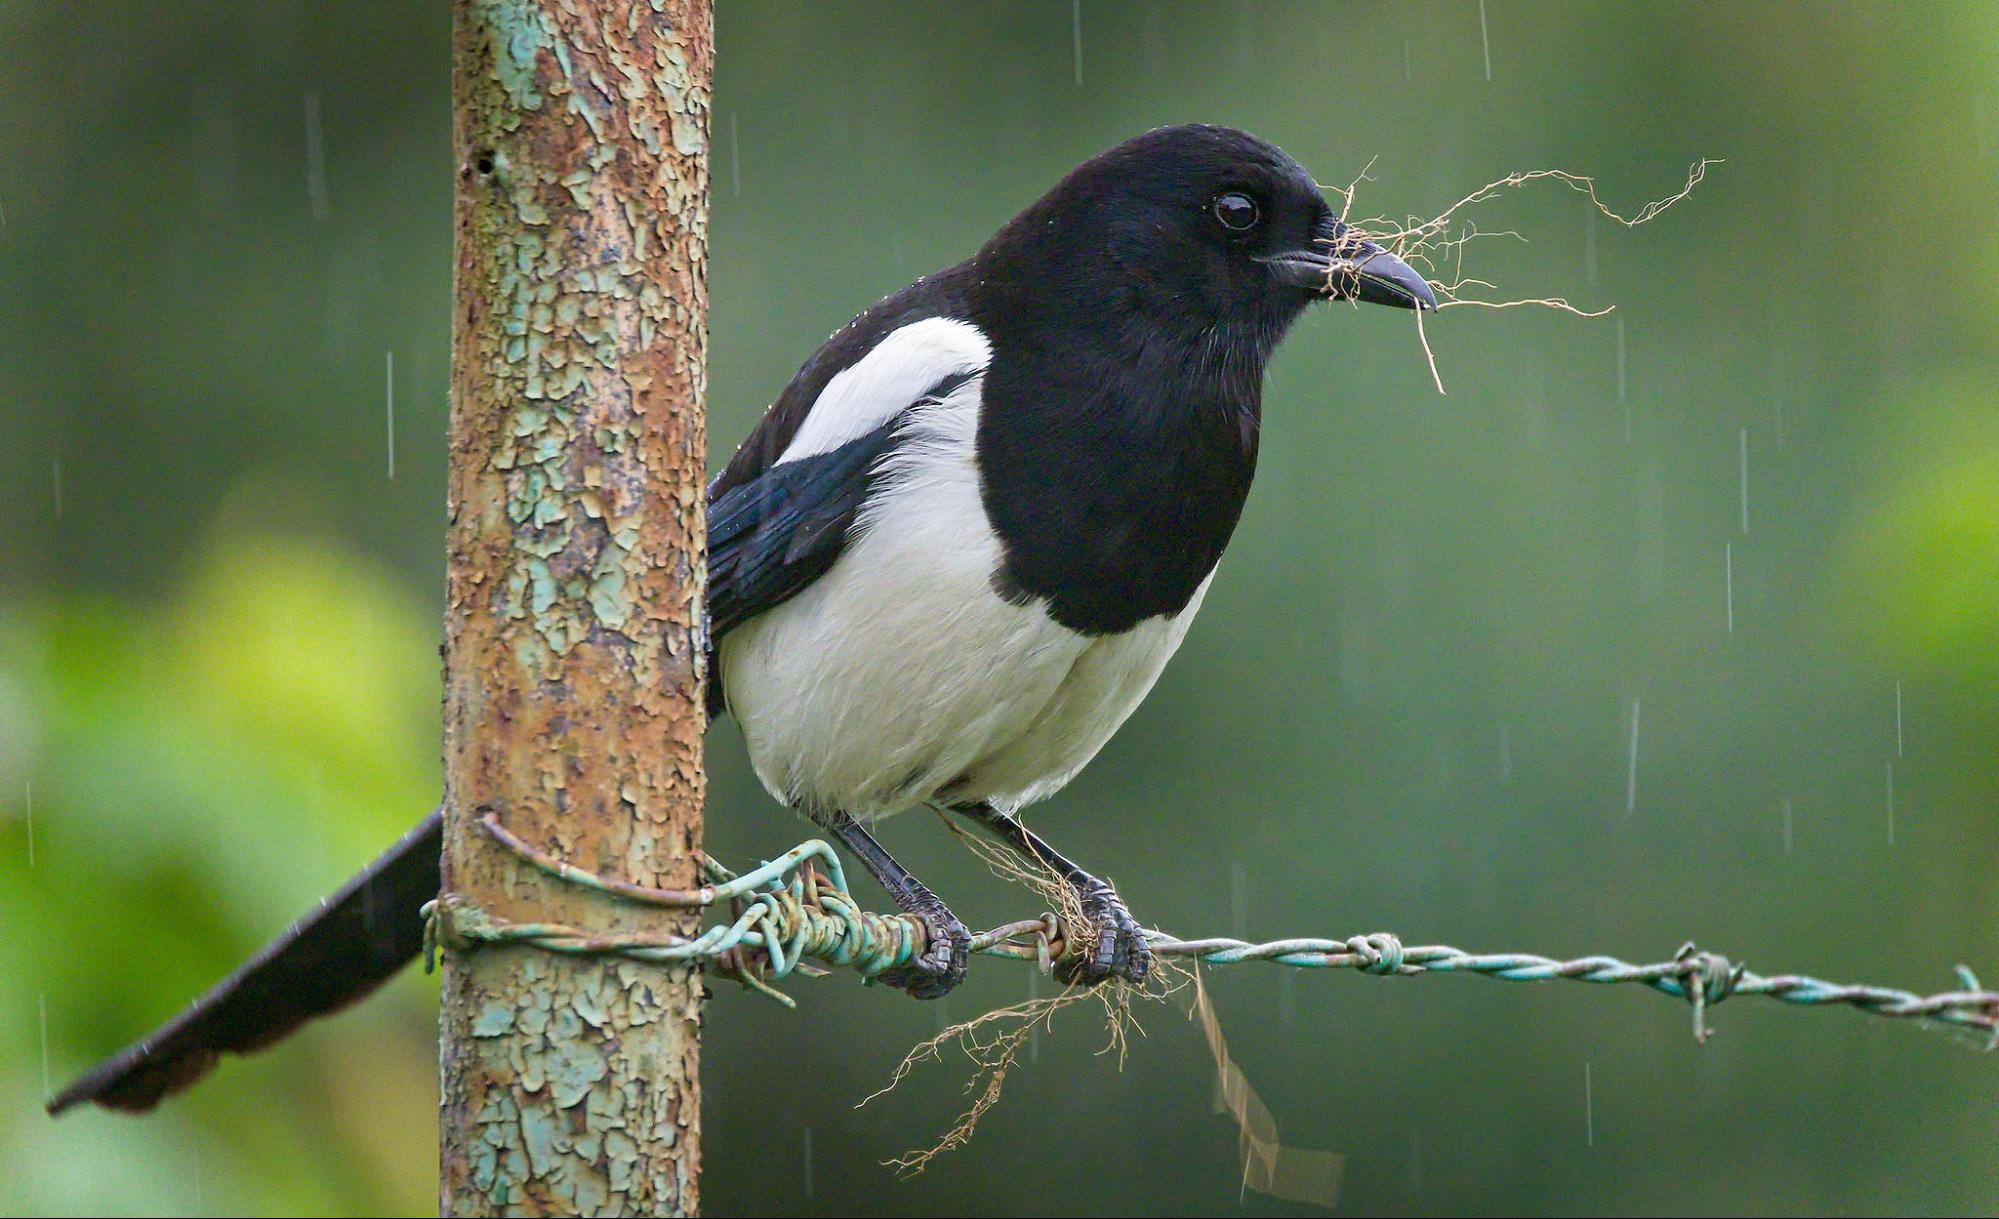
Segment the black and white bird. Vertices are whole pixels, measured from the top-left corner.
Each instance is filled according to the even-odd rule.
[[[922,998],[945,994],[965,973],[967,928],[873,839],[864,823],[921,804],[962,814],[1070,884],[1097,936],[1075,980],[1143,979],[1151,962],[1139,927],[1114,891],[1023,826],[1017,810],[1057,792],[1100,750],[1146,695],[1188,630],[1245,503],[1257,459],[1265,365],[1289,326],[1315,300],[1344,299],[1434,309],[1431,287],[1404,261],[1347,231],[1308,172],[1275,146],[1225,126],[1154,129],[1084,163],[1002,228],[976,255],[880,301],[836,333],[807,361],[709,488],[711,705],[740,722],[757,775],[775,797],[835,834],[930,934],[922,957],[885,979]],[[165,1028],[94,1069],[50,1104],[55,1111],[82,1100],[141,1110],[200,1076],[220,1052],[256,1048],[372,989],[418,950],[417,907],[437,894],[439,838],[435,814],[325,905]],[[368,934],[388,910],[407,913],[391,934]]]

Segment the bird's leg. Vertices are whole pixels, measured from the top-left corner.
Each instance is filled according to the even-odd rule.
[[[1073,863],[1013,816],[982,802],[953,808],[1069,885],[1098,936],[1093,950],[1078,963],[1068,967],[1069,979],[1092,985],[1114,976],[1136,984],[1144,981],[1150,970],[1152,958],[1141,928],[1111,886]]]
[[[927,932],[927,944],[922,954],[910,963],[884,971],[878,979],[919,999],[940,998],[955,987],[966,972],[971,937],[968,929],[933,892],[908,872],[848,813],[836,810],[828,813],[811,813],[812,820],[834,835],[866,866],[902,911],[920,918]]]

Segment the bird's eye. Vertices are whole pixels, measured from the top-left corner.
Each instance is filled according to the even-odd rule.
[[[1253,198],[1243,192],[1227,192],[1217,197],[1210,207],[1217,222],[1225,229],[1233,233],[1245,233],[1255,228],[1261,219],[1260,208]]]

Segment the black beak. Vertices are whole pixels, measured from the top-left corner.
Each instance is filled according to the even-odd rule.
[[[1310,250],[1293,251],[1268,261],[1296,286],[1328,299],[1347,299],[1406,308],[1435,310],[1439,304],[1428,282],[1412,266],[1376,243],[1358,237],[1337,220],[1329,222]]]

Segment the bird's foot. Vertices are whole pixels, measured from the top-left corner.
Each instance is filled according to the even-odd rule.
[[[970,930],[938,899],[933,897],[909,911],[922,921],[926,932],[926,943],[922,952],[909,963],[886,970],[877,977],[880,982],[904,991],[916,999],[933,999],[945,996],[964,978],[967,968],[971,938]]]
[[[1064,982],[1094,985],[1115,977],[1139,986],[1148,977],[1153,960],[1142,929],[1110,885],[1095,880],[1079,887],[1077,892],[1087,924],[1080,937],[1080,954],[1066,954],[1057,967],[1057,974]]]

